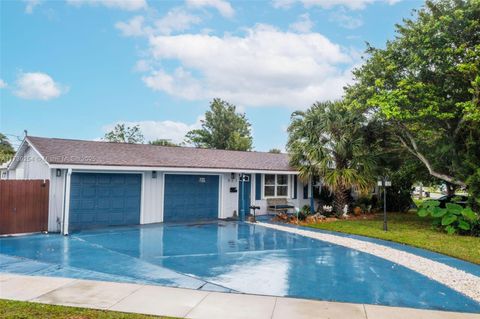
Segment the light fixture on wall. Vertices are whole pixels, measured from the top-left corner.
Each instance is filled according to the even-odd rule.
[[[62,173],[61,169],[57,169],[56,172],[56,177],[61,177]]]
[[[231,180],[234,180],[235,178],[235,173],[231,173]]]
[[[153,179],[157,178],[157,171],[152,171],[152,178],[155,178]]]

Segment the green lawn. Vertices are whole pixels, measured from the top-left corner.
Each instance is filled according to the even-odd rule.
[[[426,249],[448,255],[475,263],[480,265],[480,237],[476,237],[452,235],[447,234],[432,228],[430,219],[422,218],[418,217],[414,211],[407,213],[388,213],[388,223],[389,229],[386,233],[382,230],[383,220],[381,215],[372,220],[345,220],[307,225],[310,227],[347,233],[361,235],[388,240]]]
[[[72,307],[58,306],[26,302],[3,300],[0,299],[0,318],[5,319],[40,319],[44,318],[53,319],[129,319],[139,319],[168,318],[166,317],[150,316],[146,315],[122,313],[120,312],[106,311]]]

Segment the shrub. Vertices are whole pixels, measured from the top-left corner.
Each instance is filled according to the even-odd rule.
[[[452,203],[447,203],[445,208],[439,208],[440,202],[433,200],[423,201],[418,210],[418,216],[423,217],[432,216],[434,226],[441,227],[449,234],[453,234],[455,233],[476,235],[474,234],[479,232],[477,229],[479,220],[479,216],[469,207],[464,208],[458,204]]]
[[[322,186],[319,193],[315,192],[314,193],[314,198],[318,200],[320,204],[320,206],[325,205],[329,205],[329,206],[333,204],[333,194],[329,188],[325,186]]]
[[[354,206],[353,213],[356,217],[357,216],[361,215],[364,211],[364,209],[360,208],[362,207],[357,206],[355,208]]]
[[[310,211],[310,206],[308,205],[304,205],[300,210],[298,213],[298,219],[303,221],[304,220],[309,216],[311,212]]]
[[[369,208],[372,209],[373,207],[372,201],[371,197],[359,197],[355,202],[355,206],[358,207],[360,207],[363,212],[365,212],[369,210]]]

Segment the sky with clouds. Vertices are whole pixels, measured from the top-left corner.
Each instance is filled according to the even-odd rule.
[[[351,70],[361,64],[366,41],[379,48],[394,37],[394,25],[410,15],[412,9],[419,8],[423,2],[412,0],[292,0],[252,1],[202,0],[170,1],[132,0],[70,0],[64,1],[27,0],[0,2],[0,132],[6,133],[16,146],[25,128],[32,135],[41,136],[86,139],[97,139],[119,122],[140,125],[147,140],[164,138],[181,143],[186,132],[200,126],[202,117],[212,99],[218,97],[237,105],[252,123],[255,150],[264,151],[274,148],[284,149],[290,116],[293,111],[308,108],[313,102],[341,98],[343,86],[351,81]]]

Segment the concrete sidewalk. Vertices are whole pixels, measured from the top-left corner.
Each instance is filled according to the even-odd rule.
[[[25,276],[4,273],[0,273],[0,299],[8,299],[60,305],[167,316],[187,318],[206,318],[211,319],[220,318],[291,319],[295,318],[342,319],[398,319],[402,318],[429,319],[456,319],[479,318],[478,314],[459,313],[357,304],[332,302],[242,294],[212,292],[168,287],[83,280],[53,277]]]

